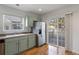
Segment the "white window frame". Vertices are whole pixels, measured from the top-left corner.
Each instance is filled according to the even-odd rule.
[[[7,30],[4,28],[5,24],[4,21],[6,20],[5,17],[6,16],[14,16],[12,15],[8,15],[4,14],[3,17],[3,31],[6,31],[4,32],[9,31],[23,31],[24,29],[24,19],[25,18],[21,17],[18,18],[22,18],[22,22],[23,26],[22,29],[13,29]],[[15,16],[13,17],[17,17],[19,16]]]

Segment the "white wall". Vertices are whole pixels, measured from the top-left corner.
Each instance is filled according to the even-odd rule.
[[[2,23],[3,23],[2,19],[3,21],[3,14],[16,15],[14,16],[24,17],[25,18],[27,16],[33,16],[38,17],[38,15],[33,13],[21,11],[21,10],[16,9],[9,7],[5,7],[7,6],[0,5],[0,35],[2,33],[6,33],[2,31],[4,30],[2,29],[3,27]],[[25,31],[28,32],[28,27],[27,29],[25,25],[24,29],[24,33]],[[8,33],[10,33],[9,31]],[[11,32],[12,32],[12,31],[11,30]],[[19,32],[19,31],[18,30],[18,32]]]
[[[72,12],[73,14],[72,19],[68,21],[70,21],[70,25],[69,23],[70,26],[71,27],[66,29],[71,30],[70,35],[71,33],[70,37],[71,35],[71,40],[73,40],[69,43],[72,43],[71,47],[72,45],[72,49],[74,52],[78,52],[79,54],[79,5],[69,5],[71,6],[64,7],[59,9],[46,14],[42,16],[42,21],[48,22],[46,21],[48,20],[52,20],[60,17],[64,17],[66,13],[67,14]],[[67,23],[66,22],[66,24],[67,24]],[[67,32],[67,34],[68,34],[68,33]],[[67,44],[67,43],[66,42],[66,44]],[[69,44],[69,46],[70,46],[70,45]]]
[[[72,31],[72,38],[73,42],[71,43],[73,43],[73,47],[72,47],[74,52],[78,52],[79,54],[79,11],[75,11],[77,12],[74,12],[73,16],[72,27],[73,25],[72,29],[73,33]]]

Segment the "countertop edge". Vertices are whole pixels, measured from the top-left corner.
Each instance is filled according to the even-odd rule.
[[[20,34],[10,35],[2,36],[1,35],[0,40],[5,40],[6,39],[19,37],[29,35],[37,35],[33,33],[28,33],[26,34]]]

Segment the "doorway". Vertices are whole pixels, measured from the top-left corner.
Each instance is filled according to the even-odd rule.
[[[47,25],[48,29],[48,44],[51,45],[56,46],[60,46],[65,47],[65,28],[64,24],[65,26],[64,17],[63,17],[61,18],[60,18],[52,20],[48,20],[48,27]]]

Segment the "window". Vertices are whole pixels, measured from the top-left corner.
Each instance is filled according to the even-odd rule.
[[[3,30],[6,31],[12,30],[10,31],[15,30],[24,30],[24,18],[20,17],[13,16],[7,15],[3,15]]]

